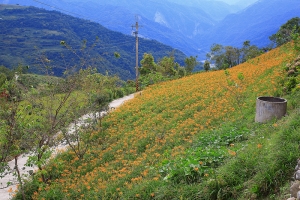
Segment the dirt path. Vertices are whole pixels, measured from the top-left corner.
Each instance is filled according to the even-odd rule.
[[[15,176],[13,176],[14,171],[15,161],[13,160],[8,163],[10,168],[10,172],[4,177],[0,179],[0,188],[4,188],[0,190],[0,200],[7,200],[11,198],[10,195],[9,190],[12,189],[13,191],[17,189],[16,184],[17,184],[17,180]],[[25,167],[25,163],[26,163],[28,159],[28,155],[21,155],[18,160],[18,163],[19,169],[22,175],[30,174],[29,173],[30,170],[35,170],[38,168],[34,167]],[[109,105],[110,109],[116,108],[120,106],[126,101],[131,99],[134,98],[134,94],[132,94],[119,99],[113,100]],[[56,147],[55,148],[53,153],[55,154],[62,149],[63,149],[67,146],[61,145],[60,145]],[[83,116],[82,116],[80,121],[84,121],[89,115],[85,115]],[[10,186],[8,187],[4,187],[6,186],[8,182],[10,182],[14,184]],[[69,131],[72,131],[74,125],[70,125]]]

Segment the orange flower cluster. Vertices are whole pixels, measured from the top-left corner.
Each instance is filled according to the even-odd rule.
[[[218,126],[221,122],[238,119],[231,116],[236,116],[237,111],[249,106],[253,106],[255,99],[237,103],[235,101],[237,95],[249,96],[272,95],[276,90],[276,83],[281,74],[280,65],[289,57],[279,49],[275,49],[259,57],[228,70],[230,74],[230,79],[236,83],[233,87],[227,85],[227,77],[223,71],[214,71],[197,74],[180,79],[151,86],[121,107],[117,109],[104,119],[103,123],[106,127],[103,145],[91,147],[88,159],[76,160],[76,156],[71,152],[67,153],[74,160],[68,161],[62,160],[58,162],[65,162],[66,167],[61,178],[49,186],[54,190],[60,190],[65,199],[82,199],[86,197],[98,199],[102,197],[108,199],[113,198],[113,195],[126,195],[128,189],[136,191],[135,195],[130,198],[139,198],[142,194],[142,188],[139,192],[139,187],[143,188],[160,180],[157,170],[158,165],[165,159],[170,159],[183,154],[195,135],[201,134],[203,130],[212,129]],[[32,199],[39,199],[46,195],[46,190],[34,195]],[[155,188],[149,187],[147,191],[154,196]],[[241,80],[237,76],[242,73],[245,79]],[[228,150],[229,154],[235,156],[236,152]]]

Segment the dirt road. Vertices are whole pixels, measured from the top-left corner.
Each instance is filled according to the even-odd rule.
[[[16,184],[17,184],[17,180],[15,176],[13,176],[14,171],[15,161],[13,160],[8,163],[10,168],[10,170],[6,176],[1,179],[0,180],[0,188],[4,188],[0,190],[0,200],[7,200],[11,198],[10,195],[9,190],[12,189],[13,191],[17,189]],[[19,155],[18,163],[19,169],[22,175],[24,175],[28,174],[30,170],[35,170],[38,168],[34,167],[26,167],[25,165],[28,159],[28,155],[21,155],[20,157]],[[110,108],[116,108],[122,105],[124,102],[134,98],[134,94],[133,94],[117,99],[111,102],[109,105]],[[54,154],[60,150],[66,148],[66,146],[62,145],[61,145],[54,148]],[[6,187],[8,182],[10,182],[14,184],[12,186]],[[82,117],[83,121],[89,115],[86,115]],[[70,127],[69,131],[72,131],[73,127],[71,124]]]

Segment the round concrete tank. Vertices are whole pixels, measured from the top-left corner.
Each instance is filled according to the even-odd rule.
[[[256,101],[256,111],[255,122],[262,122],[260,123],[266,122],[275,118],[279,119],[285,115],[287,110],[287,100],[277,97],[258,97]]]

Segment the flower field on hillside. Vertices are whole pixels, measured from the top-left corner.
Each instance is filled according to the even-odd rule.
[[[32,199],[154,199],[159,195],[157,191],[161,185],[165,184],[159,170],[164,160],[171,160],[184,155],[193,142],[194,138],[203,132],[215,129],[225,122],[234,122],[244,117],[246,111],[254,118],[256,96],[274,95],[277,91],[278,81],[283,78],[281,65],[289,61],[290,56],[281,49],[277,48],[257,58],[248,61],[236,67],[227,70],[213,71],[195,74],[181,79],[154,85],[137,94],[134,99],[125,103],[122,107],[118,108],[103,120],[102,130],[94,132],[98,139],[97,144],[92,147],[80,161],[72,151],[63,153],[49,164],[51,179],[50,184],[40,184]],[[228,151],[227,154],[234,155],[234,151]]]

